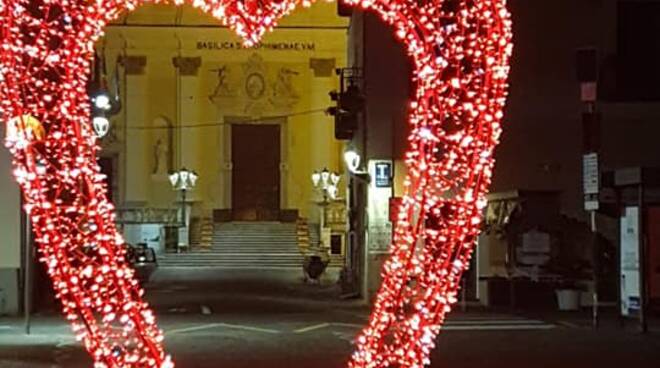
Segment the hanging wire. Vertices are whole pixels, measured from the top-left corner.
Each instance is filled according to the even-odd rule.
[[[315,109],[302,111],[283,115],[277,115],[255,119],[237,121],[238,123],[245,124],[265,122],[297,116],[311,115],[319,113],[325,113],[328,108],[322,108],[320,109]],[[221,122],[210,122],[206,123],[182,124],[175,128],[183,129],[192,128],[198,128],[229,125],[233,123]],[[131,126],[126,129],[141,130],[149,130],[172,129],[172,127],[164,126]]]

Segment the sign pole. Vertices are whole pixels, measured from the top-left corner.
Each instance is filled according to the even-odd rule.
[[[592,266],[593,272],[593,288],[592,323],[594,328],[598,328],[599,322],[599,298],[598,294],[599,280],[599,258],[598,235],[596,221],[599,204],[599,191],[600,177],[598,152],[600,147],[600,116],[596,110],[598,85],[598,54],[595,47],[578,49],[576,55],[576,64],[577,78],[580,83],[580,99],[585,105],[586,110],[582,113],[583,135],[583,187],[585,210],[590,213],[593,254]]]
[[[593,236],[593,266],[594,286],[592,312],[592,324],[594,328],[599,328],[599,271],[600,267],[599,256],[599,245],[597,228],[596,219],[596,211],[591,211],[591,228]]]
[[[24,220],[23,233],[25,255],[24,266],[24,320],[25,334],[30,336],[31,330],[31,321],[32,299],[32,286],[33,282],[32,278],[33,266],[33,254],[31,238],[31,232],[29,215],[25,214],[23,216]]]
[[[647,333],[648,329],[646,311],[647,313],[647,288],[646,249],[644,216],[644,192],[643,185],[641,182],[638,187],[638,240],[639,284],[639,321],[641,333]]]

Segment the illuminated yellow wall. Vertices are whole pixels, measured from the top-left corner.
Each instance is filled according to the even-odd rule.
[[[167,129],[154,129],[172,124],[172,140],[173,170],[183,166],[197,171],[200,177],[198,186],[191,194],[196,202],[196,213],[208,216],[213,208],[230,208],[231,159],[229,153],[230,132],[224,123],[233,118],[255,120],[284,116],[282,152],[281,208],[286,209],[299,209],[303,217],[309,217],[313,198],[310,175],[313,170],[325,167],[340,172],[342,144],[334,139],[332,118],[320,111],[330,106],[328,91],[339,87],[333,68],[346,66],[346,20],[336,16],[335,4],[322,2],[308,9],[301,9],[281,23],[281,27],[265,37],[261,48],[245,50],[237,45],[240,41],[228,28],[216,27],[217,21],[193,9],[154,5],[143,7],[107,28],[105,37],[97,47],[104,51],[110,78],[118,67],[124,103],[121,113],[113,119],[113,136],[103,141],[104,155],[117,156],[118,198],[119,206],[172,207],[176,198],[163,174],[154,174],[156,158],[155,147],[158,141],[168,140]],[[250,97],[246,87],[248,76],[254,72],[261,74],[266,84],[259,98]],[[181,57],[181,63],[193,63],[178,69],[172,64],[175,57]],[[220,87],[218,69],[225,67],[224,82]],[[122,66],[116,67],[118,57],[128,61]],[[141,57],[146,58],[146,65],[139,67]]]

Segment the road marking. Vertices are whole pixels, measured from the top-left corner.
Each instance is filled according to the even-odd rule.
[[[307,332],[319,329],[325,328],[330,326],[330,324],[328,323],[323,323],[315,325],[314,325],[299,329],[292,331],[297,334],[298,334]]]
[[[11,326],[0,326],[0,330],[10,330],[11,328]]]
[[[184,328],[174,329],[167,331],[166,334],[170,335],[175,334],[195,332],[212,329],[220,327],[223,327],[248,331],[265,333],[274,334],[279,334],[281,331],[276,330],[243,325],[230,324],[224,323],[211,323],[198,326],[193,326]]]
[[[444,324],[441,329],[447,331],[457,331],[480,330],[484,331],[507,330],[544,330],[553,329],[558,326],[555,325],[536,320],[484,320],[479,322],[461,321],[449,321]],[[332,323],[333,326],[347,327],[361,329],[366,325],[362,325],[350,323]]]
[[[230,328],[238,329],[242,330],[258,332],[274,334],[279,334],[280,332],[281,331],[270,329],[262,328],[249,326],[241,325],[228,324],[224,323],[219,323],[218,325]]]
[[[366,324],[368,323],[363,324],[347,323],[332,323],[332,325],[344,327],[362,328],[368,325]]]
[[[517,319],[515,320],[477,320],[479,321],[471,320],[449,320],[445,322],[445,326],[476,325],[530,325],[545,324],[545,322],[538,320],[531,320]]]
[[[477,321],[473,320],[448,321],[442,326],[442,330],[449,331],[501,331],[506,330],[510,331],[521,330],[547,330],[557,328],[559,325],[544,322],[539,320],[509,319],[503,320],[481,320]],[[171,330],[167,332],[168,335],[195,332],[222,327],[239,330],[271,334],[279,334],[283,331],[272,329],[246,325],[223,323],[208,323],[210,324],[199,325],[176,329]],[[343,327],[353,329],[360,329],[364,328],[366,324],[336,322],[337,323],[323,322],[293,330],[292,333],[296,334],[300,334],[323,329],[330,327]]]
[[[570,328],[574,328],[576,329],[581,328],[583,327],[577,324],[565,321],[559,321],[556,323],[564,327]]]
[[[194,326],[185,328],[175,329],[168,331],[167,330],[167,334],[172,334],[183,333],[194,332],[208,329],[212,329],[220,326],[222,324],[216,323],[210,323],[212,324],[207,324],[199,326]]]
[[[445,325],[441,330],[450,331],[474,331],[479,330],[483,331],[504,330],[544,330],[553,329],[557,326],[550,324],[533,324],[529,325],[519,324],[515,324],[513,325],[452,325]]]

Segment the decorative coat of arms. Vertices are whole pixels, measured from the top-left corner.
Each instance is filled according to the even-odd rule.
[[[217,83],[209,98],[212,102],[220,107],[229,114],[248,116],[254,117],[280,115],[289,114],[301,97],[294,87],[294,78],[300,74],[291,67],[275,67],[264,62],[263,58],[258,53],[254,53],[238,68],[230,68],[227,64],[211,70],[217,74]],[[240,70],[241,74],[237,76],[231,73],[235,70]]]

